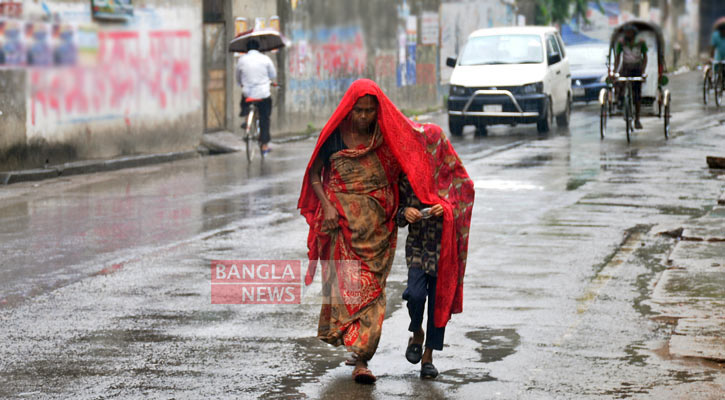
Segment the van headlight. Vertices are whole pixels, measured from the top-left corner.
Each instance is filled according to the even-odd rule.
[[[603,75],[599,80],[599,82],[603,82],[601,83],[607,82],[607,78],[610,76],[607,74],[605,75]]]
[[[523,86],[522,89],[522,93],[525,94],[529,94],[542,93],[543,91],[543,82],[535,82],[537,83],[528,84]]]
[[[450,96],[462,96],[466,95],[467,92],[467,88],[463,86],[451,85],[450,90]]]

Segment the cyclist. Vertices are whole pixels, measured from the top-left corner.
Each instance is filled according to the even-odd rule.
[[[272,109],[272,103],[270,86],[277,75],[275,67],[271,59],[259,51],[260,45],[257,40],[251,39],[247,45],[248,52],[239,57],[236,67],[236,81],[242,88],[242,95],[240,116],[243,117],[242,129],[246,129],[246,116],[248,115],[250,106],[246,99],[253,99],[257,104],[259,112],[260,134],[260,146],[263,155],[270,151],[268,144],[270,140],[270,117]]]
[[[711,39],[710,58],[716,61],[721,61],[725,60],[725,23],[721,23],[713,33]],[[720,64],[714,66],[717,70],[713,72],[719,72]]]
[[[619,71],[620,76],[625,77],[641,77],[646,69],[648,48],[644,40],[636,40],[637,31],[636,27],[630,25],[624,28],[624,37],[617,45],[615,53],[615,71]],[[641,96],[641,82],[632,82],[633,99],[635,106],[635,129],[643,129],[640,120]],[[621,105],[621,99],[623,95],[623,86],[620,84],[619,96]]]

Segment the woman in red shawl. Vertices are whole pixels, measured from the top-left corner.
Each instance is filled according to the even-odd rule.
[[[440,327],[445,326],[452,313],[462,312],[462,287],[473,198],[473,185],[453,148],[436,125],[428,124],[422,126],[412,122],[400,112],[373,81],[362,79],[353,83],[344,96],[338,108],[323,129],[308,165],[298,206],[310,226],[308,241],[310,265],[306,279],[307,284],[311,283],[318,261],[322,260],[323,301],[318,330],[318,338],[333,345],[344,345],[357,356],[353,376],[358,383],[373,383],[376,378],[367,368],[367,363],[373,356],[379,343],[386,302],[384,290],[396,247],[397,230],[395,218],[398,205],[397,182],[402,171],[406,174],[417,197],[425,204],[441,204],[444,210],[435,307],[435,324]]]

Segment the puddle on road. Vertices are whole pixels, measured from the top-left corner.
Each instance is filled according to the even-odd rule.
[[[481,355],[480,362],[485,363],[500,361],[516,352],[516,348],[520,345],[520,336],[515,329],[509,328],[496,329],[492,328],[484,328],[484,329],[467,332],[465,336],[470,339],[475,341],[481,345],[475,349]]]
[[[508,191],[531,190],[541,190],[544,188],[542,186],[536,185],[530,183],[518,181],[506,180],[499,180],[496,179],[492,180],[476,180],[474,183],[474,189],[484,189],[495,190]]]
[[[473,370],[467,370],[453,369],[449,370],[441,371],[441,375],[435,380],[440,384],[444,384],[457,385],[475,383],[482,383],[496,381],[499,379],[493,377],[487,372],[480,375],[474,374],[472,375]]]
[[[203,311],[186,312],[160,313],[152,313],[136,315],[132,315],[121,317],[122,320],[129,320],[142,323],[147,326],[159,325],[158,321],[171,322],[175,324],[185,324],[203,322],[212,322],[227,321],[233,319],[236,314],[232,311],[228,310],[214,311]],[[182,296],[190,294],[180,294]],[[199,294],[191,294],[197,296]]]
[[[291,354],[286,357],[291,363],[285,366],[280,365],[279,368],[289,368],[289,373],[282,375],[281,379],[275,381],[274,387],[260,397],[264,399],[285,397],[290,398],[296,398],[303,397],[303,393],[299,391],[302,385],[317,380],[331,370],[338,367],[347,354],[343,347],[333,347],[326,344],[315,337],[285,338],[285,342],[292,344]],[[345,387],[349,386],[350,379],[346,376]]]
[[[503,167],[507,169],[520,168],[529,168],[542,166],[547,164],[551,162],[555,157],[551,154],[538,154],[531,157],[526,157],[515,163],[508,164]]]
[[[113,329],[111,330],[100,330],[76,339],[76,342],[103,343],[111,345],[128,345],[136,343],[153,343],[177,341],[183,341],[183,338],[175,336],[164,334],[152,329]]]

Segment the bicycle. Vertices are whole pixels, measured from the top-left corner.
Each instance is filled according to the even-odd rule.
[[[616,76],[616,82],[624,82],[625,86],[624,91],[624,98],[623,111],[626,128],[626,135],[628,143],[631,141],[631,134],[633,131],[634,114],[633,93],[632,82],[646,82],[646,74],[644,74],[640,77],[626,77]],[[665,135],[667,138],[668,133],[666,129]]]
[[[258,104],[261,99],[246,98],[245,102],[249,104],[250,109],[246,119],[246,126],[243,139],[246,146],[246,154],[248,162],[252,162],[258,150],[260,150],[261,157],[264,157],[259,141],[261,133],[261,130],[259,122],[259,115]]]
[[[719,61],[712,61],[711,64],[706,66],[704,70],[703,85],[703,103],[707,106],[710,93],[710,91],[714,91],[714,98],[716,106],[719,107],[725,99],[723,99],[723,93],[725,90],[725,79],[723,76],[723,68],[725,68],[725,60]]]

